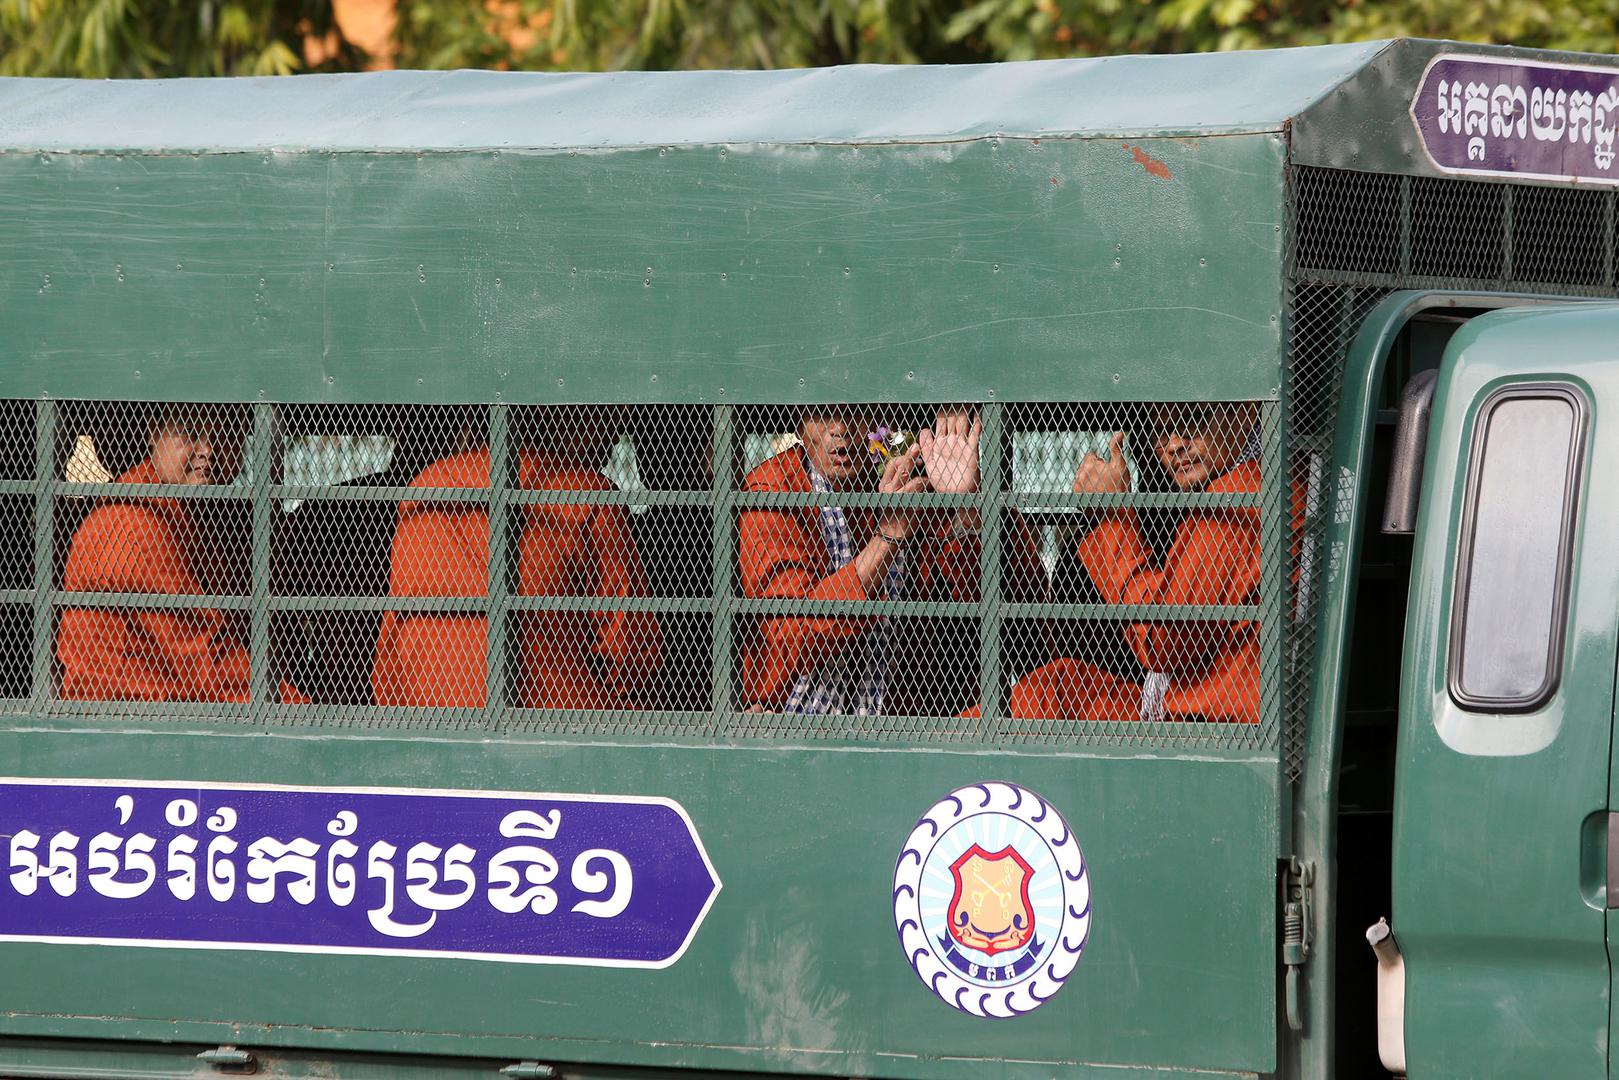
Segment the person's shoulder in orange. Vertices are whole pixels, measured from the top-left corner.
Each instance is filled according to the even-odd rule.
[[[63,588],[70,591],[187,591],[177,579],[189,577],[173,526],[177,524],[176,517],[187,512],[172,499],[104,500],[89,513],[74,534],[64,567]],[[149,483],[157,481],[149,463],[143,461],[119,478],[119,483]]]
[[[1255,459],[1248,459],[1238,463],[1225,473],[1210,482],[1205,490],[1215,493],[1252,493],[1262,491],[1262,473],[1259,461]]]
[[[486,448],[476,448],[442,458],[426,466],[411,482],[411,487],[466,487],[477,488],[489,486],[490,466],[490,451]]]
[[[529,451],[520,455],[519,474],[519,487],[533,490],[613,490],[616,485],[599,470],[561,456],[542,451]]]
[[[812,490],[808,471],[805,467],[803,452],[795,446],[773,456],[754,468],[745,478],[743,488],[748,491],[773,492],[806,492]]]

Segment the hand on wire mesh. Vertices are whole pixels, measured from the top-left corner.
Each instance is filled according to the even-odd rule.
[[[939,410],[933,430],[924,428],[919,434],[918,443],[933,490],[944,493],[960,494],[976,492],[979,481],[978,446],[982,430],[981,418],[968,410]]]
[[[1108,458],[1104,459],[1092,452],[1087,452],[1076,473],[1072,489],[1074,493],[1123,493],[1130,491],[1131,473],[1122,453],[1126,434],[1120,431],[1114,433],[1110,442]]]
[[[878,486],[879,492],[886,493],[906,494],[930,491],[930,481],[927,475],[917,475],[922,448],[919,443],[913,445],[903,453],[892,457],[885,465]],[[879,530],[890,538],[901,539],[907,537],[912,529],[913,514],[909,509],[893,508],[887,511],[879,522]]]

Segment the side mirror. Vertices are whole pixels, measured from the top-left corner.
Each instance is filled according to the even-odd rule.
[[[1389,476],[1381,532],[1393,535],[1408,535],[1414,532],[1419,505],[1421,480],[1430,418],[1438,374],[1437,370],[1425,370],[1413,376],[1402,390],[1395,436],[1394,455]]]

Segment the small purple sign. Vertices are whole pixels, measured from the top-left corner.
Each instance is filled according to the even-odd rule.
[[[1449,173],[1619,184],[1614,168],[1619,118],[1619,69],[1442,54],[1429,62],[1409,111],[1423,146],[1436,168]]]
[[[661,968],[682,956],[722,886],[685,810],[669,798],[409,789],[354,789],[114,780],[0,779],[0,840],[8,844],[9,866],[0,883],[0,940],[452,957],[517,962]]]

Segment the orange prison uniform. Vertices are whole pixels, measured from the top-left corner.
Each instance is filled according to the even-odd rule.
[[[656,618],[647,612],[530,612],[513,616],[520,633],[517,703],[523,707],[590,708],[630,707],[658,669],[660,640]],[[624,597],[646,595],[646,576],[628,531],[627,513],[623,506],[537,505],[524,507],[519,545],[518,594]],[[487,619],[479,614],[386,612],[382,618],[373,671],[373,690],[378,705],[479,707],[485,703]],[[475,505],[410,500],[402,503],[392,548],[390,594],[398,596],[486,596],[489,568],[489,525],[486,509]],[[613,484],[597,472],[542,454],[524,455],[520,459],[520,486],[548,490],[610,490]],[[482,448],[441,460],[425,469],[412,483],[414,487],[489,487],[489,451]]]
[[[1108,604],[1235,605],[1257,603],[1260,587],[1260,515],[1256,508],[1192,509],[1183,517],[1160,567],[1141,535],[1133,510],[1108,514],[1078,543],[1078,556]],[[1257,622],[1172,621],[1130,623],[1123,634],[1143,669],[1167,674],[1170,682],[1163,704],[1165,718],[1257,723],[1259,718],[1259,627]],[[1019,718],[1125,720],[1139,718],[1142,686],[1082,661],[1062,657],[1029,674],[1014,687],[1007,704],[1012,715]],[[1259,492],[1261,484],[1260,463],[1246,460],[1208,485],[1208,492]]]
[[[884,599],[885,579],[869,597],[852,561],[833,570],[816,507],[745,510],[739,520],[740,570],[745,597],[847,600]],[[813,673],[870,625],[869,618],[790,615],[762,617],[741,645],[743,705],[779,711],[800,677]],[[901,620],[889,661],[889,692],[883,711],[895,715],[935,713],[948,702],[925,702],[927,694],[946,691],[951,714],[977,700],[977,656],[940,656],[930,633],[934,619]],[[901,599],[942,599],[977,602],[981,543],[977,535],[942,536],[924,526],[914,530],[901,549],[906,553]],[[1003,535],[1013,554],[1005,580],[1009,599],[1032,598],[1045,577],[1032,534],[1020,515],[1010,514]],[[764,462],[747,476],[744,487],[749,492],[812,492],[804,450],[796,446]],[[875,530],[875,514],[868,509],[846,509],[855,555],[868,543]],[[924,657],[932,658],[933,667],[917,670]]]
[[[249,652],[241,643],[243,616],[209,609],[159,610],[67,609],[61,615],[55,650],[62,669],[61,698],[87,700],[245,702],[249,699]],[[187,504],[175,498],[141,498],[135,501],[102,503],[90,513],[75,533],[64,568],[63,588],[69,591],[145,593],[162,595],[219,594],[233,591],[226,584],[231,566],[229,554],[207,546]],[[126,483],[157,483],[159,479],[149,462],[142,462],[119,479]],[[281,683],[282,701],[306,701],[290,684]]]

